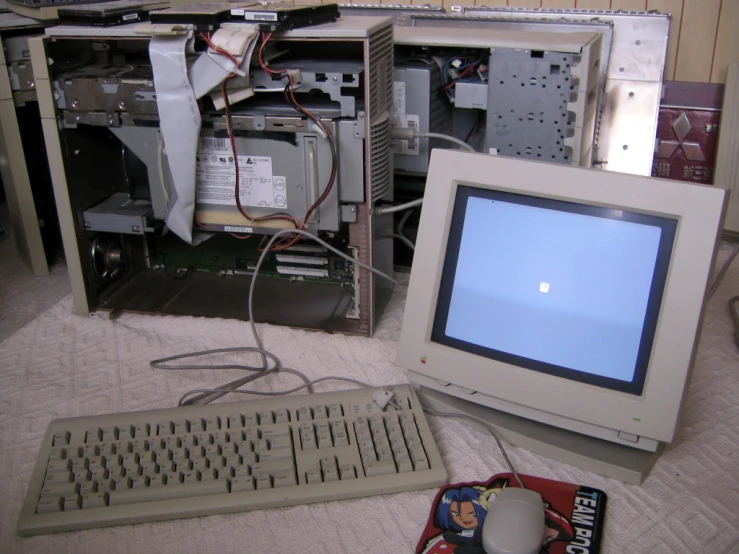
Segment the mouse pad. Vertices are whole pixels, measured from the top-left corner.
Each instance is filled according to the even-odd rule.
[[[485,554],[482,544],[482,527],[488,508],[502,489],[506,487],[519,487],[512,473],[500,473],[485,482],[471,482],[448,485],[440,489],[433,503],[429,519],[416,548],[416,554]],[[541,494],[545,504],[545,528],[540,554],[599,554],[602,540],[607,497],[603,490],[525,475],[519,475],[525,486]]]

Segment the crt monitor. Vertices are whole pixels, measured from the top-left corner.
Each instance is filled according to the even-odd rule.
[[[715,257],[725,206],[725,192],[711,187],[552,164],[447,150],[435,150],[432,155],[397,358],[427,401],[443,408],[471,413],[496,424],[507,439],[546,455],[630,482],[641,482],[665,443],[672,442],[693,363],[703,312],[705,294]]]

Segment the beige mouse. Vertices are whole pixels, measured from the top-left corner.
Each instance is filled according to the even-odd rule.
[[[536,554],[540,551],[545,530],[545,517],[544,504],[540,494],[532,490],[512,487],[507,487],[500,492],[490,506],[483,525],[482,534],[482,543],[486,554]]]

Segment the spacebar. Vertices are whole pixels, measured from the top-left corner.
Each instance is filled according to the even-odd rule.
[[[218,481],[214,480],[191,483],[166,486],[160,486],[153,488],[127,489],[111,491],[109,494],[109,505],[113,506],[120,505],[158,501],[217,494],[228,493],[228,485],[227,481]]]

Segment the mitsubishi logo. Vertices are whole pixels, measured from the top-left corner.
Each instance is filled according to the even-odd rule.
[[[705,161],[706,159],[699,143],[695,142],[686,142],[685,139],[693,128],[686,112],[683,111],[680,116],[672,126],[677,140],[658,140],[656,153],[656,157],[661,158],[670,158],[680,146],[686,158],[691,161]]]

